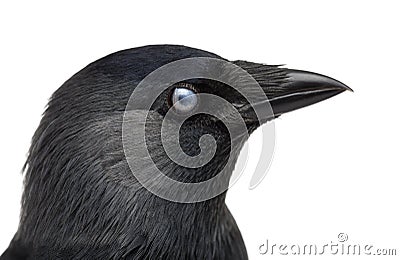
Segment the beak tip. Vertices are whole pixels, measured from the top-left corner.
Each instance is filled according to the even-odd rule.
[[[354,92],[354,90],[345,84],[339,81],[332,79],[331,79],[332,81],[331,86],[334,86],[332,87],[339,89],[337,90],[341,90],[341,92],[347,91]]]
[[[349,91],[354,93],[354,90],[346,85],[344,85],[346,89],[345,90]]]
[[[288,76],[290,80],[298,86],[302,87],[311,88],[331,90],[337,90],[341,92],[346,91],[355,92],[350,87],[339,81],[330,77],[315,73],[311,72],[304,71],[298,70],[288,69]]]

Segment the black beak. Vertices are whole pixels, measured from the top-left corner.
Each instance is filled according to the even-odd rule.
[[[329,77],[311,72],[287,69],[287,76],[288,78],[287,83],[284,83],[279,94],[275,93],[272,97],[268,97],[275,117],[288,112],[311,105],[329,98],[341,93],[347,90],[352,91],[352,89],[339,81]]]
[[[257,102],[240,107],[239,110],[243,118],[251,125],[255,123],[258,125],[275,118],[285,113],[317,103],[341,93],[347,90],[352,91],[348,86],[332,78],[319,74],[311,72],[281,68],[278,66],[273,66],[254,63],[243,61],[237,61],[234,63],[247,71],[259,84],[266,95],[262,98],[258,98]],[[261,117],[255,115],[254,110],[265,112]]]

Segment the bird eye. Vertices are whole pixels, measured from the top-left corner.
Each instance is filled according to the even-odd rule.
[[[190,111],[195,108],[198,102],[198,97],[195,92],[191,89],[184,85],[182,86],[176,87],[173,91],[171,97],[171,104],[175,110],[176,111],[180,113],[185,113]]]

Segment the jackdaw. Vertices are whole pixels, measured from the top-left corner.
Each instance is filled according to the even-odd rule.
[[[24,171],[24,188],[19,228],[1,259],[247,259],[247,253],[240,231],[225,203],[226,189],[240,151],[249,135],[262,124],[287,112],[316,103],[350,89],[341,82],[319,74],[244,61],[229,62],[215,54],[198,49],[174,45],[154,45],[119,51],[93,62],[71,77],[52,95],[39,126],[33,137]],[[171,115],[165,128],[178,126],[179,149],[183,152],[182,158],[198,158],[199,164],[195,167],[180,164],[167,153],[161,133],[167,115]],[[160,68],[182,60],[191,61],[190,65],[178,67],[150,81],[136,94],[136,102],[130,107],[129,102],[136,87]],[[165,187],[164,179],[152,174],[150,169],[158,169],[162,175],[179,184],[202,184],[222,174],[223,178],[206,189],[200,188],[193,192],[190,185],[177,190],[175,186]],[[205,106],[215,114],[198,110],[200,103],[207,104],[207,95],[223,98],[242,118],[233,117],[234,111],[223,102]],[[202,145],[204,135],[212,138],[212,157],[204,162],[204,157],[196,157],[209,148]],[[245,133],[233,130],[237,124],[245,127]],[[254,82],[258,84],[261,94],[255,89],[248,91]],[[144,122],[135,122],[137,115],[143,115]],[[142,125],[144,130],[144,138],[137,135]],[[251,79],[239,75],[241,70],[249,74]],[[173,83],[174,76],[183,76],[182,80]],[[140,149],[145,143],[147,153],[142,153]],[[233,66],[218,65],[220,60]],[[165,88],[158,89],[157,79]],[[156,167],[148,165],[149,157]],[[237,85],[232,86],[217,76]],[[181,123],[180,117],[190,113]],[[185,78],[185,74],[199,76]],[[221,190],[213,195],[214,189]]]

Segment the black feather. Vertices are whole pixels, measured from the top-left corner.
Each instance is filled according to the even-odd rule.
[[[33,139],[26,165],[20,225],[11,245],[0,259],[208,259],[248,259],[241,235],[235,222],[224,202],[225,194],[204,202],[183,204],[168,201],[151,194],[138,183],[131,173],[122,149],[121,130],[123,111],[134,88],[147,74],[166,63],[187,57],[206,57],[221,58],[216,55],[203,51],[182,46],[163,45],[145,47],[122,51],[103,58],[89,65],[66,82],[53,94]],[[194,172],[188,172],[170,164],[156,144],[153,153],[161,166],[172,168],[168,172],[178,178],[186,179],[190,176],[199,176]],[[151,123],[159,127],[159,113],[153,111]],[[224,165],[222,155],[215,160],[214,164]],[[202,169],[203,172],[216,167],[212,165]]]

